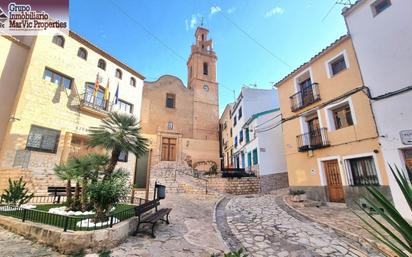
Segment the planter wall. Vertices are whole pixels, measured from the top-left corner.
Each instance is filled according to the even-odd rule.
[[[0,225],[6,229],[21,236],[52,247],[64,254],[71,254],[76,253],[81,249],[88,250],[95,252],[105,249],[112,248],[118,245],[122,242],[136,229],[137,223],[137,219],[135,217],[119,223],[110,228],[92,231],[74,231],[64,232],[61,228],[30,222],[29,221],[23,222],[19,219],[10,217],[0,216]]]

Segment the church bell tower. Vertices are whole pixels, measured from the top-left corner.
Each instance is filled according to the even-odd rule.
[[[195,139],[218,140],[218,125],[219,121],[218,106],[218,87],[216,69],[217,57],[213,49],[213,43],[211,39],[208,39],[208,30],[202,27],[198,27],[195,33],[195,42],[191,47],[191,53],[187,63],[188,69],[188,87],[194,92],[193,113],[193,135]]]

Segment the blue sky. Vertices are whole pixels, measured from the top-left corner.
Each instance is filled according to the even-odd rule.
[[[340,13],[343,6],[337,5],[328,13],[336,0],[135,0],[99,0],[71,0],[70,5],[70,28],[144,75],[147,80],[154,80],[165,74],[172,74],[187,82],[187,72],[186,61],[190,52],[190,47],[194,40],[194,31],[203,16],[205,26],[210,30],[210,36],[214,41],[214,47],[218,57],[218,80],[220,84],[219,99],[221,111],[234,98],[232,90],[236,90],[236,96],[243,84],[257,84],[257,88],[271,88],[271,82],[276,82],[346,32],[344,21]],[[248,33],[258,44],[241,32],[238,28]],[[262,45],[275,56],[273,56],[258,45]]]

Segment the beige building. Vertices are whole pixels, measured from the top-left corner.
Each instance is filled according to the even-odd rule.
[[[0,184],[9,177],[24,175],[30,181],[37,194],[46,194],[48,186],[63,186],[64,182],[58,179],[54,174],[53,168],[57,164],[63,163],[69,156],[80,155],[87,152],[87,134],[90,127],[100,125],[102,119],[106,117],[108,112],[118,111],[131,113],[139,118],[144,77],[131,68],[75,33],[64,34],[57,31],[55,35],[43,35],[27,37],[16,37],[0,36],[0,93],[2,100],[0,111]],[[136,158],[131,154],[123,153],[119,165],[127,169],[134,178]],[[119,87],[119,96],[117,105],[113,101],[117,87]],[[108,84],[110,95],[108,101],[103,97]],[[93,90],[97,80],[101,84],[94,97]]]
[[[363,83],[350,36],[345,35],[316,55],[310,60],[288,75],[276,84],[278,90],[283,123],[284,142],[290,188],[295,189],[304,189],[311,199],[323,201],[352,203],[359,200],[366,193],[365,186],[372,185],[377,186],[386,194],[390,196],[390,191],[388,185],[388,178],[367,90]]]
[[[187,86],[177,77],[169,75],[161,76],[158,80],[151,82],[145,81],[143,91],[142,112],[142,126],[144,135],[150,139],[151,155],[151,164],[153,165],[163,161],[192,163],[211,160],[219,164],[219,151],[218,128],[219,121],[218,112],[218,85],[216,75],[216,67],[217,57],[213,49],[212,40],[208,39],[208,30],[199,26],[195,33],[195,42],[191,48],[191,53],[187,62],[188,76],[188,82]]]
[[[231,118],[233,109],[234,103],[230,103],[226,105],[226,106],[221,116],[219,121],[220,131],[220,139],[221,161],[221,165],[225,168],[233,168],[233,126]]]

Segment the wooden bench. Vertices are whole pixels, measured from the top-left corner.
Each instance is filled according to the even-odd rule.
[[[61,196],[67,196],[66,191],[66,187],[59,187],[53,186],[55,187],[48,187],[48,194],[54,196],[53,203],[60,203],[60,200]],[[75,191],[75,187],[71,187],[71,192],[74,193]]]
[[[135,214],[138,218],[138,224],[136,230],[133,235],[135,236],[139,232],[139,228],[141,224],[145,223],[152,224],[151,235],[154,239],[155,238],[154,229],[155,226],[158,221],[161,220],[169,224],[169,215],[172,209],[168,208],[165,208],[158,210],[158,206],[160,205],[160,201],[159,199],[155,199],[155,200],[150,201],[143,204],[139,206],[135,207]],[[155,212],[152,213],[142,219],[142,215],[149,211],[153,210],[154,208]]]

